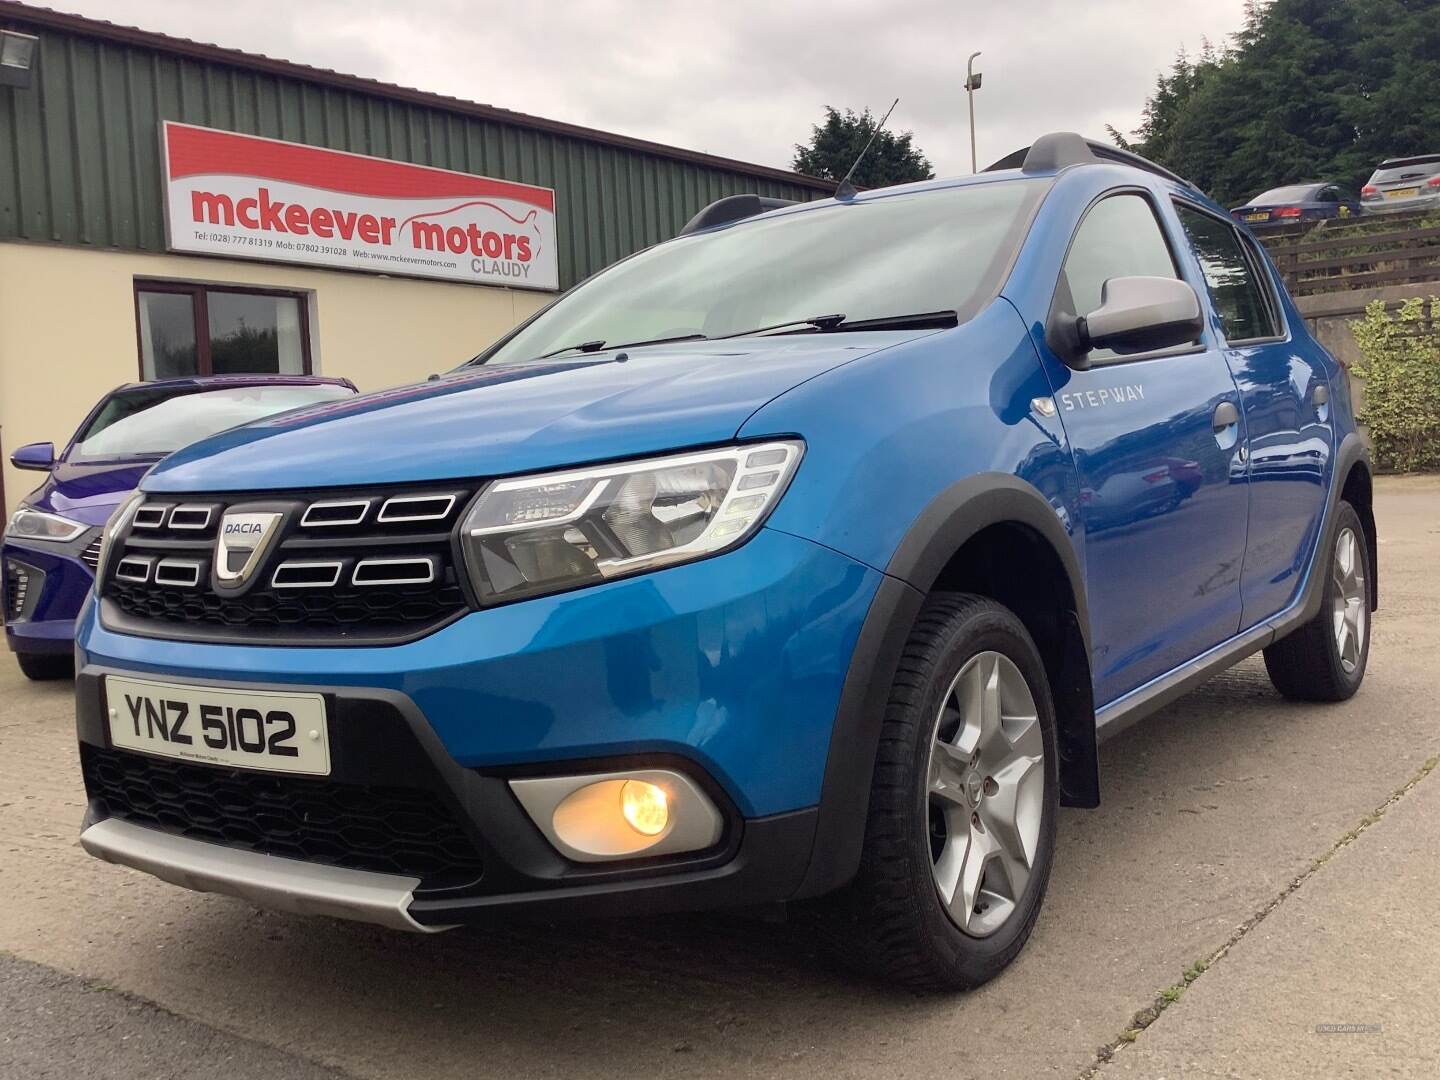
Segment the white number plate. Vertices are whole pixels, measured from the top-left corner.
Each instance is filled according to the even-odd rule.
[[[170,757],[219,765],[328,776],[330,769],[325,703],[322,695],[218,688],[109,676],[105,680],[110,738],[114,746]]]

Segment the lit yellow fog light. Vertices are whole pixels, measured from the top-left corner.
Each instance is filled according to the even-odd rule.
[[[714,847],[723,838],[724,820],[716,806],[695,781],[679,771],[650,768],[620,773],[515,778],[508,783],[531,820],[562,855],[579,862],[598,862],[692,852]]]
[[[644,836],[656,836],[665,830],[669,819],[668,799],[665,791],[657,785],[644,781],[634,779],[625,781],[620,790],[620,801],[622,813],[628,824]]]

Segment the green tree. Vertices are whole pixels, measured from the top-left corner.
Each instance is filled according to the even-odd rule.
[[[1437,150],[1440,132],[1440,42],[1440,0],[1250,0],[1243,25],[1225,49],[1206,48],[1193,63],[1182,53],[1148,100],[1131,146],[1203,187],[1222,202],[1235,204],[1269,187],[1308,180],[1335,179],[1359,186],[1382,158]]]
[[[876,129],[877,122],[868,108],[858,115],[848,108],[843,112],[827,105],[824,123],[813,127],[809,145],[796,144],[793,166],[798,172],[839,182],[846,174]],[[852,181],[857,187],[873,188],[934,178],[932,165],[920,150],[912,145],[912,132],[896,133],[882,130],[857,168]]]

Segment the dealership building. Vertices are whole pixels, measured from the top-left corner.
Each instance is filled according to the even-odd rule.
[[[716,198],[742,192],[800,200],[828,196],[833,186],[821,180],[210,45],[0,0],[0,450],[6,455],[1,492],[10,509],[35,481],[8,465],[9,451],[33,440],[63,444],[99,396],[120,383],[193,374],[263,371],[347,376],[364,391],[411,381],[462,362],[567,287],[631,252],[673,236],[694,213]]]

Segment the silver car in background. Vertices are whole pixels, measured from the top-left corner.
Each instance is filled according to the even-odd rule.
[[[1367,213],[1440,208],[1440,153],[1385,160],[1376,169],[1362,190],[1361,198],[1364,209]]]

